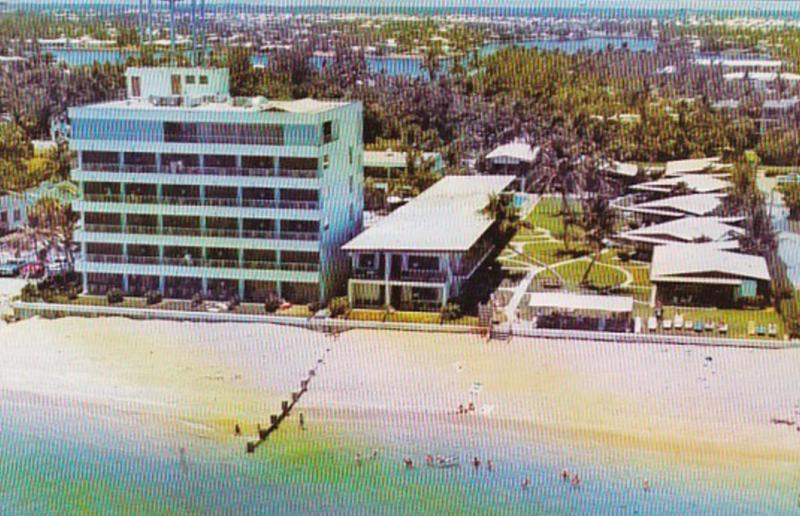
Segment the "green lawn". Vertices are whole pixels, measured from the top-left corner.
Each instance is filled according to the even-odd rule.
[[[523,249],[525,255],[529,258],[537,262],[549,265],[577,257],[589,254],[590,250],[585,246],[581,244],[572,244],[568,251],[562,242],[544,242],[538,243],[526,244]]]
[[[626,279],[625,275],[619,270],[597,261],[591,269],[587,280],[590,284],[599,289],[605,289],[621,285]],[[566,285],[570,287],[577,288],[590,263],[589,259],[572,262],[553,268],[563,279]]]
[[[564,235],[564,227],[562,215],[562,203],[560,198],[550,197],[543,197],[536,205],[526,219],[528,223],[535,227],[545,229],[551,232],[552,236],[558,239],[562,239]],[[573,239],[579,239],[583,233],[578,227],[573,225],[570,229],[570,234]],[[577,216],[580,211],[580,203],[577,201],[570,202]]]
[[[632,274],[634,280],[633,285],[651,287],[652,285],[650,281],[650,271],[649,264],[638,262],[625,262],[617,259],[617,249],[609,249],[602,254],[599,261],[606,264],[613,265],[621,267]]]
[[[733,338],[762,338],[770,340],[783,340],[784,327],[782,318],[774,309],[770,308],[758,310],[744,310],[730,309],[674,308],[664,308],[664,318],[672,319],[677,312],[684,317],[684,322],[689,321],[694,322],[700,320],[707,322],[713,322],[717,326],[721,320],[728,324],[729,329],[725,336]],[[778,337],[760,337],[749,334],[750,321],[757,326],[762,325],[766,327],[770,324],[775,324],[778,329]],[[653,316],[653,309],[645,306],[637,306],[634,311],[635,315],[641,316],[645,325],[648,317]],[[695,331],[679,330],[663,330],[659,327],[658,333],[672,333],[695,334]],[[722,336],[718,331],[705,331],[701,334],[712,336]]]

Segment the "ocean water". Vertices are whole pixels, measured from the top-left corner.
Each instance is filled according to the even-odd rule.
[[[689,467],[678,470],[654,469],[645,465],[659,459],[631,448],[594,444],[577,446],[553,433],[532,438],[523,428],[456,424],[425,416],[391,419],[381,415],[326,422],[327,432],[313,418],[307,433],[280,431],[252,455],[244,454],[244,440],[233,438],[220,442],[190,435],[179,437],[161,431],[147,416],[43,399],[7,394],[0,396],[0,508],[3,514],[121,513],[174,514],[260,513],[277,514],[318,513],[392,514],[441,513],[702,514],[797,514],[793,495],[765,483]],[[457,468],[441,470],[420,465],[425,453],[459,456],[463,464]],[[581,473],[583,485],[576,490],[558,477],[563,466]],[[475,469],[468,463],[473,456],[494,460],[495,470]],[[413,457],[419,465],[411,471],[401,465],[402,457]],[[641,478],[648,478],[654,488],[646,492],[641,487]],[[363,453],[363,466],[354,465],[354,453]],[[522,490],[521,480],[529,477],[530,487]],[[373,447],[379,451],[376,459],[368,458]]]
[[[517,43],[517,46],[528,48],[538,48],[545,51],[558,51],[566,53],[575,53],[579,51],[601,51],[610,48],[627,48],[632,51],[655,51],[657,44],[656,40],[651,38],[609,37],[595,37],[578,40],[565,41],[553,40],[534,40]],[[135,56],[136,52],[116,50],[82,49],[51,49],[45,50],[57,61],[73,66],[90,65],[95,62],[120,64]],[[412,77],[422,77],[427,75],[422,65],[422,58],[414,56],[367,56],[366,61],[370,70],[375,73],[382,73],[392,76],[404,75]],[[481,50],[481,55],[486,56],[509,45],[505,44],[493,43],[484,46]],[[266,65],[268,61],[268,54],[255,54],[252,59],[253,64]],[[312,61],[318,68],[323,66],[331,59],[321,56],[315,56]],[[442,68],[446,70],[451,64],[451,59],[442,59]]]

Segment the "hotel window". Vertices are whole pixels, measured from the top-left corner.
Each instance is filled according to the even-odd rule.
[[[186,84],[195,84],[195,76],[193,75],[187,75],[186,78]]]
[[[351,145],[349,148],[349,164],[353,165],[353,148]]]
[[[182,89],[181,76],[176,74],[171,76],[171,89],[172,95],[182,95]]]
[[[131,79],[131,97],[141,97],[141,79],[137,76],[133,76]]]
[[[330,143],[333,139],[333,125],[332,121],[325,121],[322,126],[323,132],[323,143]]]
[[[323,157],[323,169],[328,169],[330,166],[330,155],[326,154]]]
[[[208,83],[208,76],[204,75],[200,75],[199,78],[199,84],[203,85],[207,85]]]

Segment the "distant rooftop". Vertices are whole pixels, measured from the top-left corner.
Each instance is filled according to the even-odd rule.
[[[687,174],[674,177],[668,177],[635,185],[630,188],[634,190],[658,192],[669,192],[680,184],[684,184],[688,190],[697,193],[708,193],[724,191],[732,186],[730,182],[723,180],[712,175],[694,174]]]
[[[729,241],[744,233],[743,229],[730,225],[739,219],[733,218],[707,217],[687,217],[658,224],[652,225],[624,232],[618,236],[622,239],[656,245],[667,244],[673,242],[681,242],[690,243],[705,240],[714,242],[723,241]]]
[[[690,159],[680,160],[675,160],[667,162],[665,172],[667,176],[695,173],[699,173],[714,169],[717,165],[721,165],[721,157],[711,157],[709,158]]]
[[[718,194],[691,194],[689,195],[675,196],[642,203],[629,206],[621,206],[621,210],[653,215],[678,218],[690,215],[695,216],[705,216],[710,215],[722,205],[722,196]]]
[[[778,60],[760,59],[742,59],[720,58],[697,58],[693,60],[695,64],[701,66],[719,66],[725,68],[734,68],[738,67],[743,68],[761,68],[778,69],[782,67],[783,65],[782,61]]]
[[[531,163],[535,161],[539,153],[539,148],[523,142],[514,142],[505,144],[499,146],[486,155],[486,159],[503,164],[511,162],[522,162]]]
[[[515,176],[450,176],[443,178],[407,204],[399,208],[343,246],[344,251],[391,251],[466,252],[492,226],[493,220],[480,212],[488,205],[489,194],[502,192],[515,180]]]
[[[397,151],[390,149],[379,151],[364,151],[364,167],[371,167],[396,168],[405,168],[407,165],[407,152]],[[422,159],[434,161],[436,165],[440,164],[441,156],[439,153],[431,152],[425,152],[421,154]]]

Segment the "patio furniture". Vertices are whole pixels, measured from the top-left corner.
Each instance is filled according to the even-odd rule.
[[[767,330],[766,326],[762,325],[758,325],[756,329],[756,334],[759,336],[764,336],[767,334]]]
[[[693,327],[693,323],[694,324],[692,320],[686,320],[684,323],[684,329],[687,331],[692,331]]]
[[[715,323],[713,321],[709,321],[705,323],[705,330],[708,331],[714,331],[715,327]]]
[[[671,330],[672,328],[672,320],[670,319],[664,319],[662,322],[662,329],[665,330]]]
[[[648,319],[647,326],[649,331],[656,331],[658,326],[657,320],[655,316],[650,316]]]
[[[748,329],[748,335],[751,336],[755,336],[756,334],[756,326],[754,321],[750,320],[747,327]]]
[[[718,331],[721,333],[727,333],[728,331],[728,325],[724,321],[720,321],[718,325]]]
[[[679,330],[683,329],[684,321],[683,316],[680,314],[676,314],[673,319],[673,325],[674,329]]]
[[[694,331],[697,333],[703,332],[705,327],[703,321],[696,321],[694,325]]]
[[[768,325],[768,333],[770,337],[776,337],[778,332],[777,325],[773,323],[772,323]]]

